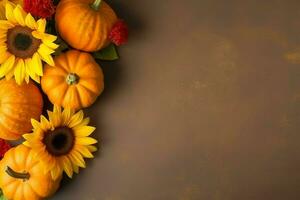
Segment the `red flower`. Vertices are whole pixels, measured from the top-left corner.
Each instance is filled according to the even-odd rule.
[[[55,12],[55,7],[52,0],[24,0],[24,6],[23,6],[25,11],[32,14],[35,17],[45,18],[49,19]]]
[[[11,147],[5,140],[1,139],[0,140],[0,161],[2,159],[4,155]]]
[[[119,46],[126,43],[128,39],[128,28],[126,24],[123,20],[119,20],[113,27],[109,35],[109,39],[116,45]]]

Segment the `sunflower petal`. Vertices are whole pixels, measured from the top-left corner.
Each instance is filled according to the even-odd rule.
[[[25,64],[26,72],[31,78],[32,79],[38,83],[40,83],[40,77],[35,73],[34,62],[33,63],[31,58],[29,58],[25,60]]]
[[[38,52],[43,61],[44,61],[51,66],[54,66],[54,62],[52,56],[48,53],[52,51],[53,52],[54,52],[53,50],[49,51],[48,50],[49,48],[42,44],[40,48],[39,47]]]
[[[72,164],[68,157],[64,156],[62,158],[61,156],[60,163],[62,164],[60,164],[63,168],[69,178],[72,178],[73,174],[73,171]]]
[[[63,124],[66,125],[68,125],[70,122],[72,116],[74,112],[74,111],[68,108],[65,108],[62,113]]]
[[[38,29],[36,28],[38,27],[36,22],[32,15],[29,13],[28,13],[25,18],[25,22],[26,26],[27,26],[32,29],[34,30]]]
[[[38,53],[35,53],[32,58],[30,69],[33,70],[34,70],[35,73],[39,76],[43,76],[43,67],[41,59]]]
[[[79,137],[86,137],[90,135],[94,132],[96,128],[91,126],[84,126],[76,128],[73,129],[76,136]]]
[[[88,158],[92,158],[94,157],[90,150],[85,146],[80,145],[76,145],[75,148],[75,149],[85,157]]]
[[[0,68],[0,78],[5,77],[3,76],[7,75],[8,72],[11,71],[15,63],[15,57],[16,56],[12,55],[6,60],[7,61],[3,63]]]
[[[37,30],[42,33],[44,33],[46,28],[46,20],[44,19],[40,19],[37,21],[38,29]]]
[[[81,138],[76,138],[76,143],[82,145],[87,145],[96,144],[98,141],[95,139],[91,137],[79,137]]]
[[[55,166],[51,171],[51,175],[53,180],[57,180],[62,174],[63,170],[62,169],[59,165],[55,165]]]
[[[6,17],[8,21],[14,24],[18,23],[17,22],[14,16],[14,9],[12,4],[8,3],[6,3],[5,7]]]
[[[24,16],[23,15],[22,8],[18,5],[13,11],[14,17],[16,20],[21,26],[25,26]]]
[[[25,65],[23,59],[19,59],[16,64],[16,69],[15,67],[14,73],[15,79],[17,83],[17,84],[21,85],[24,80],[26,73]]]
[[[92,151],[92,153],[97,151],[98,149],[98,148],[92,145],[90,145],[86,147],[88,148],[91,153]]]
[[[87,167],[86,166],[85,162],[81,154],[76,151],[72,151],[70,154],[70,155],[73,159],[74,164],[75,164],[80,167],[83,168]]]
[[[81,109],[80,111],[76,113],[76,114],[72,116],[70,121],[69,123],[69,127],[72,128],[76,126],[82,122],[84,115],[83,111]]]

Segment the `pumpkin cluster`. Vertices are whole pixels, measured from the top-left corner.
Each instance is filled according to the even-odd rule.
[[[124,21],[120,20],[112,8],[102,0],[62,0],[58,1],[46,0],[0,0],[0,190],[0,199],[17,200],[41,200],[53,195],[58,189],[62,178],[64,174],[70,178],[82,168],[86,167],[85,159],[94,157],[93,152],[97,151],[97,140],[90,135],[97,129],[89,125],[90,119],[84,116],[83,109],[92,106],[104,89],[104,78],[103,71],[95,59],[112,60],[117,59],[116,46],[126,43],[128,35],[128,29]],[[45,99],[54,106],[52,110],[45,110]]]

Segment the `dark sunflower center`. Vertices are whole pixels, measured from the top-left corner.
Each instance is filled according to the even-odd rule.
[[[34,53],[36,53],[41,43],[41,40],[37,39],[32,36],[32,32],[33,30],[27,27],[17,26],[14,27],[8,30],[7,35],[7,44],[8,50],[9,52],[17,57],[25,59],[28,58],[32,57]]]
[[[60,156],[68,154],[72,149],[74,145],[74,139],[75,139],[73,131],[70,128],[66,127],[57,127],[59,128],[55,128],[55,130],[47,132],[44,137],[43,142],[45,144],[47,151],[51,154],[55,156]]]
[[[27,35],[22,33],[18,33],[15,38],[14,45],[14,46],[19,50],[25,51],[26,50],[32,45],[32,41],[31,37]]]

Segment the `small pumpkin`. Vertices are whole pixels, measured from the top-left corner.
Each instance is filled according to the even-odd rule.
[[[49,172],[45,174],[44,166],[38,159],[33,151],[29,148],[24,145],[20,145],[16,147],[11,149],[6,153],[4,157],[0,162],[0,188],[2,189],[4,196],[9,199],[18,200],[38,200],[43,199],[55,193],[58,188],[60,183],[61,177],[56,180],[53,180]]]
[[[29,132],[32,128],[31,122],[31,118],[38,119],[42,113],[43,103],[43,99],[39,89],[35,86],[33,82],[25,83],[19,86],[13,79],[9,80],[2,79],[0,82],[0,138],[7,140],[16,140],[21,138],[22,134]]]
[[[112,29],[114,25],[118,20],[117,16],[113,10],[106,2],[99,0],[61,0],[57,7],[55,17],[57,29],[61,37],[70,45],[74,48],[85,51],[90,52],[96,51],[101,49],[105,47],[110,43],[109,38],[109,34]]]
[[[52,104],[53,104],[67,108],[78,110],[78,109],[87,107],[94,103],[97,98],[102,92],[104,88],[104,82],[103,73],[100,67],[89,53],[81,52],[77,50],[71,50],[61,54],[54,59],[55,64],[54,68],[53,66],[46,65],[44,69],[44,74],[41,81],[41,85],[44,92],[48,97]]]

